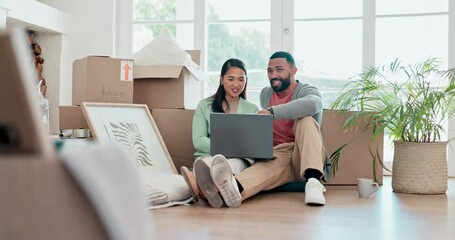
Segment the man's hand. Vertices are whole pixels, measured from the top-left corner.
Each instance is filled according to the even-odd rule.
[[[261,110],[256,113],[260,114],[271,115],[271,112],[269,110],[265,109],[263,110]]]

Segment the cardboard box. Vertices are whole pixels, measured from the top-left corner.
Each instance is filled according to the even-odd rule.
[[[194,110],[175,109],[152,109],[151,113],[159,131],[175,165],[178,172],[180,172],[180,166],[186,166],[192,168],[194,160],[193,154],[196,153],[192,143],[192,122]]]
[[[124,103],[133,103],[133,78],[134,74],[133,67],[134,62],[130,59],[122,59],[99,56],[89,56],[84,58],[74,61],[73,66],[73,80],[72,99],[73,105],[81,105],[82,102],[101,102]]]
[[[81,106],[59,106],[59,129],[89,129],[89,127],[85,118],[83,114]]]
[[[335,151],[339,147],[346,143],[353,141],[342,152],[338,167],[338,171],[336,174],[328,184],[329,185],[357,185],[357,178],[374,178],[373,166],[372,161],[373,159],[369,152],[370,147],[375,154],[377,150],[381,159],[383,159],[383,134],[373,141],[372,138],[372,131],[366,132],[364,131],[366,124],[365,122],[360,123],[355,129],[345,130],[342,127],[344,120],[353,115],[354,111],[349,111],[343,114],[335,110],[324,110],[321,129],[324,141],[324,144],[329,155]],[[378,163],[376,167],[376,173],[378,184],[383,184],[383,169]]]
[[[195,109],[202,95],[200,83],[196,77],[192,75],[186,67],[181,65],[161,65],[159,66],[135,66],[134,77],[134,91],[133,102],[139,104],[147,104],[150,109],[160,108],[187,109]],[[192,57],[193,61],[199,64],[199,59],[200,51],[188,51]]]

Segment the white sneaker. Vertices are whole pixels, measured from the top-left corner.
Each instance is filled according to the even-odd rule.
[[[326,190],[324,186],[321,183],[321,182],[314,178],[309,178],[305,186],[305,203],[309,205],[325,205],[325,198],[323,194]]]
[[[241,196],[235,179],[232,171],[229,164],[224,156],[220,155],[214,155],[211,170],[211,177],[224,201],[228,207],[236,207],[240,206],[241,202]]]

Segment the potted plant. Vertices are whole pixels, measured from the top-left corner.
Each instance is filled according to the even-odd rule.
[[[385,130],[390,133],[390,137],[394,142],[394,156],[392,170],[392,189],[397,192],[424,194],[436,194],[445,193],[447,189],[447,160],[446,155],[447,141],[442,141],[444,121],[455,113],[455,69],[439,70],[438,59],[430,58],[421,63],[405,66],[397,59],[387,66],[373,67],[367,68],[350,82],[346,84],[330,108],[345,110],[353,109],[357,111],[354,115],[346,120],[344,128],[351,128],[361,119],[368,119],[367,130],[373,130],[373,137],[377,136]],[[335,151],[331,157],[333,168],[336,169],[336,164],[343,149],[346,144]],[[378,155],[372,153],[373,158]]]

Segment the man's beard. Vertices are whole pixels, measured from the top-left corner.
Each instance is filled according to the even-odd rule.
[[[271,79],[270,82],[272,89],[276,92],[280,92],[285,90],[290,86],[291,82],[291,74],[289,74],[287,78],[284,79],[276,78]],[[272,82],[275,80],[279,80],[281,81],[281,85],[274,86]]]

